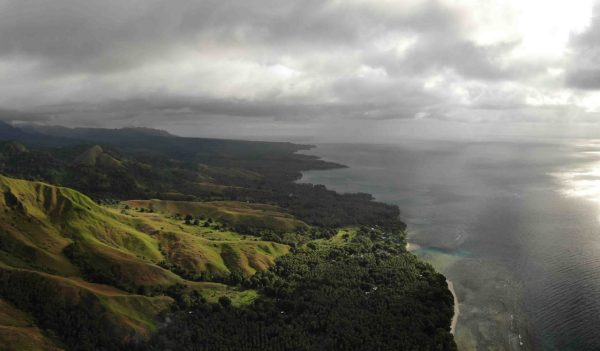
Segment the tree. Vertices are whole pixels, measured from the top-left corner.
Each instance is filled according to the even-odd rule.
[[[221,296],[218,301],[219,301],[219,304],[224,307],[228,307],[230,306],[232,302],[230,298],[226,296]]]
[[[190,214],[187,214],[185,217],[185,224],[190,225],[193,218]]]

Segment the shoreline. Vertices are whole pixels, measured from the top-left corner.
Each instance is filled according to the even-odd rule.
[[[455,335],[456,328],[457,326],[458,318],[460,314],[459,302],[455,291],[454,286],[451,280],[446,279],[447,284],[450,291],[453,297],[454,303],[454,311],[451,323],[451,334]],[[406,248],[407,252],[412,252],[420,247],[418,245],[414,244],[411,245],[411,243],[407,241]]]
[[[455,333],[459,315],[460,313],[459,303],[452,281],[451,281],[447,279],[448,288],[452,294],[453,295],[454,303],[454,312],[453,317],[451,323],[451,332],[453,335],[457,335]]]
[[[450,332],[454,337],[456,330],[459,314],[460,314],[459,303],[452,281],[446,279],[447,284],[450,291],[453,297],[453,316],[451,322],[450,328]],[[318,159],[322,161],[331,163],[335,165],[342,166],[331,168],[333,169],[340,168],[349,168],[349,166],[335,162],[330,161],[326,161],[320,156],[308,153],[308,155],[314,156]],[[412,244],[406,239],[406,251],[411,253],[416,250],[417,250],[421,247],[416,244]],[[304,172],[311,171],[318,171],[320,170],[327,171],[332,169],[325,169],[302,170],[299,172],[301,176],[292,182],[299,183],[304,177]],[[310,145],[311,147],[307,150],[311,150],[317,146],[315,145]],[[425,263],[426,261],[421,258],[417,258]],[[377,201],[374,197],[371,201]],[[399,208],[398,204],[393,206],[395,206]],[[301,151],[301,149],[297,151]],[[390,203],[384,202],[388,204]],[[337,191],[334,192],[338,193]]]

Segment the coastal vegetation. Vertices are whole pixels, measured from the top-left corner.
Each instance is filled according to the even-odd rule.
[[[373,201],[369,194],[338,194],[322,186],[294,183],[302,170],[341,167],[297,152],[308,146],[289,144],[182,138],[147,129],[104,130],[100,129],[34,128],[19,129],[0,125],[0,147],[0,223],[0,341],[16,349],[123,350],[298,350],[365,349],[452,350],[456,349],[450,330],[454,301],[443,276],[405,250],[405,229],[397,207]]]

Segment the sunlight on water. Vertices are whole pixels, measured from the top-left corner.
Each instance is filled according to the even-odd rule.
[[[600,162],[598,162],[589,166],[589,169],[581,169],[573,170],[568,172],[555,174],[555,176],[562,181],[564,188],[562,189],[562,193],[567,196],[584,198],[595,202],[600,203]]]
[[[600,141],[589,141],[591,142],[580,143],[575,145],[575,149],[579,151],[578,157],[589,159],[589,162],[585,163],[577,168],[570,169],[566,171],[550,174],[559,180],[561,188],[560,191],[564,196],[586,199],[600,205]]]

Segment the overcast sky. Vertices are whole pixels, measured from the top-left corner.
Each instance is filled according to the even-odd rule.
[[[144,126],[163,128],[184,135],[282,139],[299,137],[320,140],[392,141],[403,137],[558,137],[600,136],[600,7],[591,0],[417,0],[387,1],[358,0],[344,1],[310,0],[212,0],[194,1],[172,0],[0,0],[0,121],[105,127]]]

